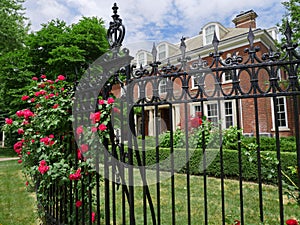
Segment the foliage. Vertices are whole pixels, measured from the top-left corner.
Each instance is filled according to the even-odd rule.
[[[282,20],[282,24],[280,26],[280,30],[283,35],[285,30],[286,24],[286,22],[288,19],[293,32],[293,36],[295,41],[299,40],[300,36],[300,1],[298,0],[287,0],[283,2],[282,3],[287,11],[286,16],[285,14]]]
[[[180,129],[176,129],[174,133],[173,131],[173,147],[178,148],[176,147],[181,147],[185,146],[184,135],[183,131]],[[160,147],[169,148],[171,144],[170,139],[171,141],[171,134],[170,130],[159,135],[159,141]]]
[[[32,71],[36,74],[40,73],[41,70],[46,72],[49,78],[54,79],[55,74],[62,73],[66,76],[68,81],[75,81],[74,73],[77,73],[78,78],[82,75],[87,67],[105,52],[108,50],[108,43],[106,40],[106,32],[103,20],[96,17],[83,17],[77,24],[73,24],[69,26],[63,21],[58,19],[49,22],[43,25],[42,29],[35,33],[31,33],[26,40],[26,47],[28,45],[29,55],[32,59],[32,64],[33,66]]]
[[[1,0],[0,5],[0,57],[4,55],[9,52],[22,48],[22,44],[24,43],[24,39],[29,29],[29,25],[26,23],[27,19],[24,15],[24,9],[22,5],[25,0]]]
[[[61,186],[69,186],[71,180],[79,191],[83,185],[89,184],[91,189],[96,182],[89,182],[91,178],[95,180],[96,170],[90,166],[91,160],[90,150],[92,145],[93,135],[101,140],[108,137],[108,131],[107,127],[113,106],[114,100],[112,97],[107,100],[99,100],[99,107],[97,112],[91,114],[89,118],[91,126],[78,126],[76,129],[76,134],[81,140],[76,155],[70,143],[75,140],[72,128],[73,117],[72,117],[73,91],[73,87],[66,82],[64,75],[59,75],[55,81],[49,79],[42,74],[40,83],[37,77],[33,77],[30,87],[30,91],[22,96],[21,100],[26,102],[26,108],[18,110],[14,116],[5,119],[6,123],[4,128],[7,133],[17,134],[18,140],[14,145],[14,150],[20,157],[19,161],[22,165],[23,171],[32,187],[37,187],[37,196],[39,201],[43,207],[53,204],[48,196],[50,188],[55,184]],[[82,201],[88,202],[88,196],[79,194],[75,202]],[[74,203],[73,207],[79,206]],[[73,220],[70,216],[69,221]]]

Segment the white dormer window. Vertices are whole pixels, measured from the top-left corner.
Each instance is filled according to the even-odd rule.
[[[139,54],[138,52],[137,61],[137,65],[140,66],[140,65],[145,66],[147,63],[146,64],[147,60],[146,62],[145,52],[140,52]]]
[[[158,58],[159,60],[163,60],[163,59],[167,58],[167,53],[166,44],[162,44],[158,46]]]
[[[213,40],[214,33],[216,29],[216,25],[211,25],[206,28],[205,29],[205,44],[208,45],[206,44],[211,44]]]

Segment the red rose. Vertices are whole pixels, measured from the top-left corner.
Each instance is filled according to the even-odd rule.
[[[28,100],[30,97],[26,95],[24,96],[22,96],[21,100],[24,101]]]
[[[20,129],[19,127],[18,132],[19,135],[24,134],[24,131],[21,127]]]
[[[87,152],[89,147],[88,146],[87,144],[82,144],[80,149],[81,149],[82,154],[83,153],[86,153]]]
[[[298,221],[294,219],[288,219],[286,222],[287,225],[299,225]]]
[[[107,103],[109,104],[113,104],[115,100],[114,99],[110,97],[109,99],[108,97]]]
[[[108,128],[107,127],[105,124],[100,124],[99,126],[99,130],[104,131]]]
[[[47,165],[47,164],[45,160],[42,160],[39,165],[38,169],[41,174],[44,174],[48,171],[50,167],[48,166]]]
[[[18,162],[20,165],[22,163],[22,159],[19,159]]]
[[[54,109],[58,108],[59,106],[59,104],[55,104],[51,107]]]
[[[77,170],[74,174],[70,174],[69,177],[70,180],[79,180],[81,177],[81,171],[82,170],[78,169]]]
[[[14,121],[10,118],[5,118],[5,123],[9,125],[11,125],[13,122]]]
[[[96,216],[95,212],[92,212],[91,215],[91,220],[93,224],[95,221],[95,216]]]
[[[19,118],[20,117],[24,116],[24,112],[21,110],[20,110],[16,112],[16,114]]]
[[[61,75],[60,75],[56,78],[61,81],[65,80],[65,76]]]
[[[101,99],[97,102],[101,105],[105,104],[105,101]]]
[[[41,75],[42,80],[43,79],[46,79],[46,75]]]
[[[75,202],[77,203],[75,204],[77,208],[81,207],[82,205],[82,201],[79,200]]]
[[[92,124],[93,122],[95,125],[95,123],[100,121],[101,115],[101,113],[99,112],[95,112],[97,113],[91,113],[90,115],[90,119],[92,120]]]
[[[83,126],[78,126],[80,127],[77,127],[76,131],[77,135],[79,135],[83,133]]]

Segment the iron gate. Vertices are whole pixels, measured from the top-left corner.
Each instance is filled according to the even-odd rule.
[[[245,51],[247,56],[240,56],[234,53],[224,59],[218,48],[219,42],[215,33],[213,41],[214,52],[210,54],[211,60],[207,62],[201,58],[196,62],[190,63],[190,58],[186,56],[186,42],[182,37],[180,48],[181,54],[176,65],[172,65],[170,61],[164,66],[157,59],[157,51],[155,45],[152,50],[153,62],[146,68],[132,66],[128,49],[120,49],[126,32],[118,13],[116,3],[113,8],[113,19],[108,30],[108,38],[112,49],[87,74],[86,80],[77,85],[77,101],[74,108],[75,127],[83,123],[89,113],[95,112],[95,107],[100,104],[97,99],[100,94],[102,100],[107,101],[113,92],[117,97],[114,103],[116,107],[109,116],[110,120],[106,125],[110,133],[102,139],[101,143],[90,142],[96,149],[92,164],[97,172],[94,188],[90,186],[91,179],[71,182],[69,187],[53,187],[53,194],[58,193],[60,189],[64,189],[65,197],[52,208],[48,208],[46,212],[55,224],[67,224],[62,215],[73,215],[77,224],[92,224],[92,211],[97,215],[94,223],[99,224],[228,224],[233,222],[248,225],[249,201],[254,202],[254,213],[258,214],[256,224],[269,221],[268,206],[277,208],[276,222],[283,225],[287,219],[283,182],[283,163],[280,139],[280,107],[274,107],[270,113],[274,115],[274,137],[276,141],[275,162],[272,187],[276,194],[277,205],[265,205],[265,186],[267,182],[264,165],[265,156],[261,150],[260,112],[262,99],[268,99],[273,106],[278,106],[281,97],[289,99],[290,106],[289,117],[294,123],[293,133],[296,150],[294,154],[295,166],[300,167],[299,116],[299,97],[300,91],[298,75],[300,58],[297,52],[297,45],[293,44],[289,25],[285,33],[287,42],[283,47],[284,53],[280,54],[271,50],[258,57],[259,48],[254,44],[255,36],[250,28],[248,35],[249,46]],[[250,172],[255,174],[251,188],[245,177],[247,172],[245,166],[250,165],[245,155],[242,139],[242,132],[236,132],[236,148],[233,160],[238,161],[237,176],[232,177],[228,171],[228,152],[223,147],[224,128],[224,114],[221,110],[225,102],[230,102],[235,118],[236,130],[242,129],[242,100],[251,103],[253,118],[255,143],[254,152],[255,165]],[[76,184],[82,182],[81,196],[87,196],[81,209],[63,208],[65,203],[73,203],[79,196]],[[229,88],[221,82],[226,73],[231,75],[232,82]],[[257,199],[247,199],[248,192],[253,187],[257,193]],[[234,178],[235,190],[228,190],[227,178]],[[196,106],[200,114],[191,117],[191,106]],[[300,174],[299,169],[293,178],[300,188]],[[238,205],[227,201],[232,195],[236,197]],[[287,80],[281,81],[279,74],[285,74]],[[195,128],[198,128],[197,138],[195,143]],[[195,83],[195,88],[191,91],[191,82]],[[167,143],[163,148],[162,136]],[[93,71],[97,71],[98,76],[93,76]]]

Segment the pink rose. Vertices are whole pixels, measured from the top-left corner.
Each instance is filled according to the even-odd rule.
[[[61,75],[60,75],[56,78],[61,81],[65,80],[65,76]]]
[[[22,159],[19,159],[18,162],[20,165],[22,163]]]
[[[76,133],[78,135],[79,135],[83,133],[83,126],[79,126],[78,128],[77,126]]]
[[[93,133],[97,132],[97,127],[92,127],[91,130]]]
[[[38,169],[39,171],[42,175],[46,173],[49,169],[51,167],[47,166],[47,164],[45,160],[42,160],[39,165]]]
[[[101,99],[97,102],[101,105],[105,104],[105,101],[102,99]]]
[[[32,77],[33,82],[34,81],[37,81],[39,79],[36,77]]]
[[[109,99],[108,97],[107,103],[109,104],[113,104],[115,100],[111,97]]]
[[[19,135],[24,134],[24,131],[21,127],[20,129],[19,127],[18,132]]]
[[[5,123],[9,125],[11,125],[13,122],[14,121],[10,118],[5,118]]]
[[[95,212],[92,212],[91,215],[91,220],[93,224],[95,222],[95,218],[96,216]]]
[[[89,147],[88,146],[87,144],[82,144],[80,149],[81,149],[82,154],[83,153],[86,153],[87,152]]]
[[[42,80],[43,79],[46,79],[46,75],[41,75]]]

